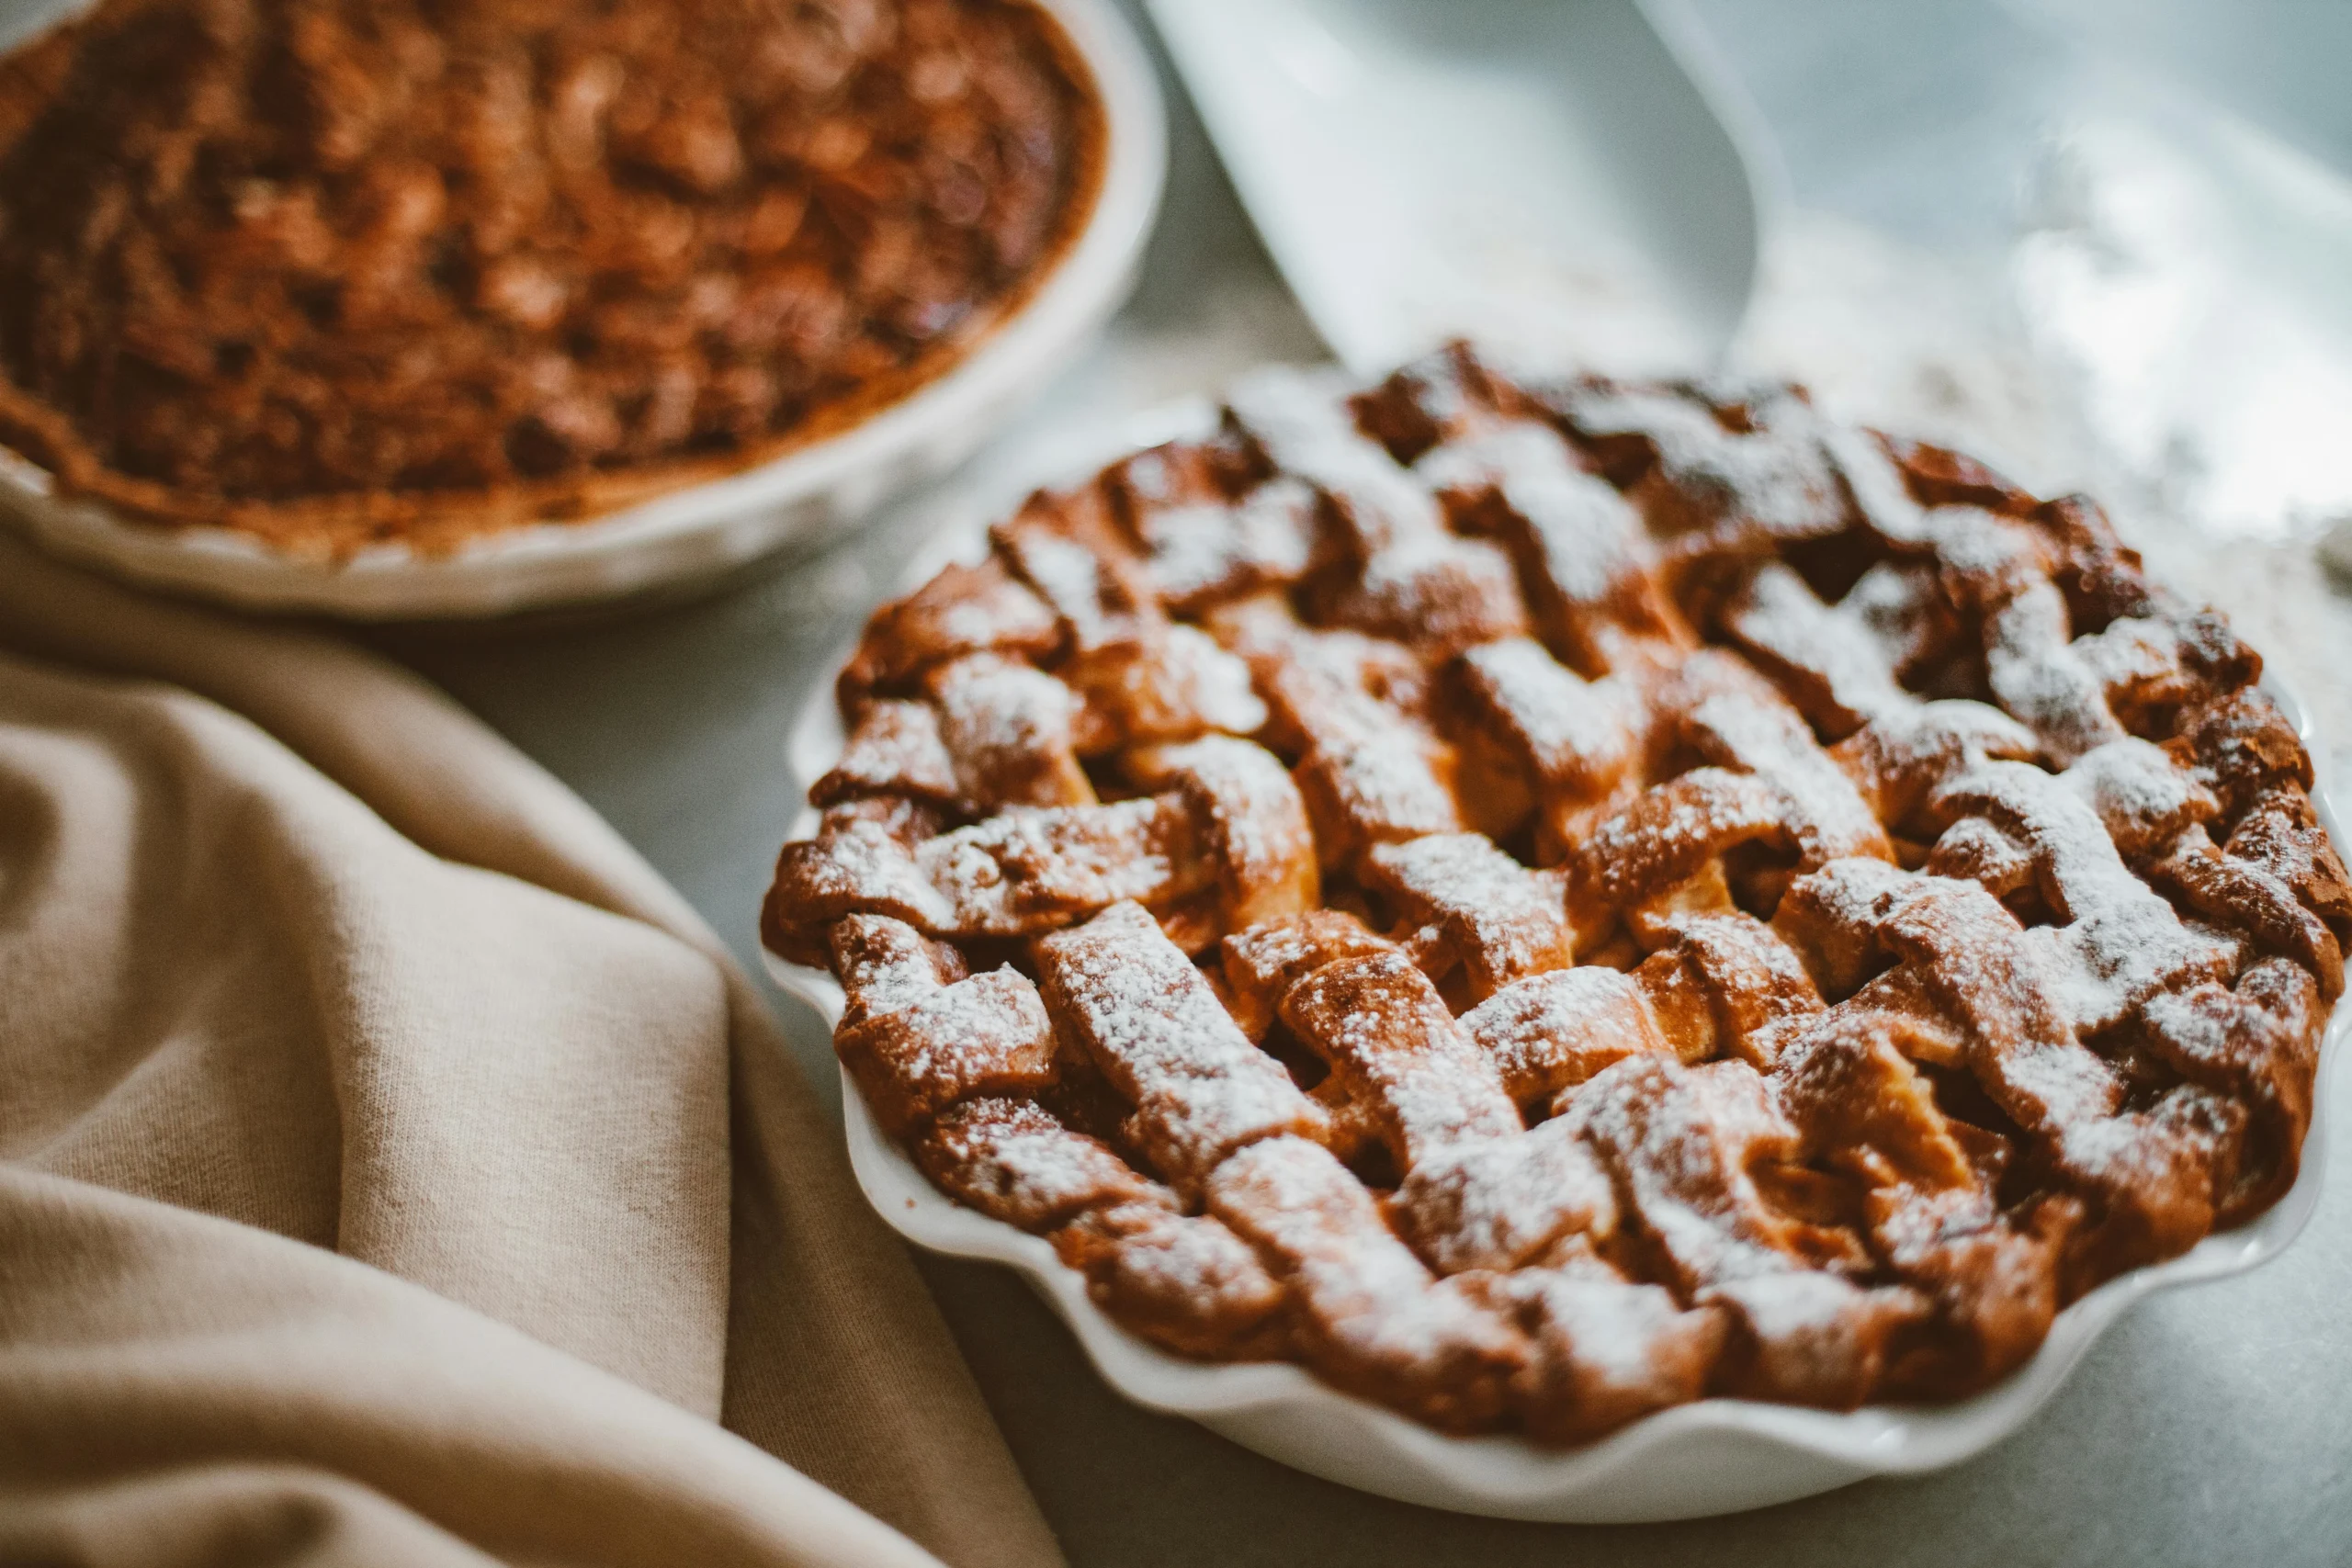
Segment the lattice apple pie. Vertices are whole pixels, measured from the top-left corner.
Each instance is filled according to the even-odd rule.
[[[1038,494],[992,531],[992,552],[877,612],[838,683],[847,749],[811,792],[822,827],[783,850],[763,926],[777,953],[832,969],[849,998],[834,1043],[876,1120],[944,1193],[1051,1242],[1119,1324],[1183,1357],[1295,1359],[1335,1386],[1454,1432],[1512,1430],[1561,1445],[1710,1393],[1828,1406],[1962,1396],[2018,1366],[2074,1296],[2264,1209],[2293,1181],[2352,894],[2309,798],[2310,761],[2225,621],[2153,585],[2087,500],[2038,501],[1964,457],[1825,421],[1794,388],[1511,379],[1455,346],[1364,390],[1269,372],[1235,389],[1216,434],[1131,455],[1071,491]]]

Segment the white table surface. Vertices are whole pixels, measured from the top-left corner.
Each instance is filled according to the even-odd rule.
[[[1540,1527],[1444,1515],[1363,1495],[1286,1471],[1189,1425],[1126,1406],[1094,1378],[1066,1332],[1012,1277],[988,1268],[925,1258],[922,1267],[1044,1509],[1077,1565],[1430,1564],[1825,1564],[2338,1565],[2352,1562],[2352,1151],[2338,1156],[2312,1227],[2283,1260],[2247,1278],[2158,1298],[2102,1342],[2061,1397],[2018,1438],[1984,1457],[1928,1479],[1870,1483],[1758,1513],[1672,1526]],[[910,502],[842,546],[686,607],[565,627],[379,630],[369,637],[443,684],[586,796],[704,912],[754,971],[755,914],[797,794],[778,748],[825,655],[892,581],[924,510]],[[1780,137],[1798,200],[1973,265],[2001,243],[2038,117],[2065,87],[2045,48],[1989,5],[1881,5],[1878,0],[1702,0],[1701,10]],[[1173,81],[1173,163],[1168,204],[1138,291],[1104,344],[957,484],[987,483],[1069,429],[1217,384],[1257,360],[1320,358],[1319,344],[1266,261]],[[2232,552],[2231,576],[2204,584],[2314,691],[2315,706],[2340,712],[2347,602],[2321,586],[2306,546]],[[797,1055],[829,1100],[836,1080],[823,1029],[805,1008],[777,998]],[[2352,1127],[2350,1091],[2333,1110],[2337,1128]]]

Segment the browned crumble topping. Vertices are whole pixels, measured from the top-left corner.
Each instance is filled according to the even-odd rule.
[[[1065,42],[1040,12],[998,0],[114,0],[0,62],[0,436],[79,489],[153,518],[232,522],[283,539],[349,547],[371,538],[590,511],[749,461],[901,393],[969,344],[1041,268],[1091,197],[1100,125]]]

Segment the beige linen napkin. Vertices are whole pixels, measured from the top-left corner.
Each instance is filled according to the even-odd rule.
[[[575,796],[420,680],[333,638],[137,597],[0,541],[0,1562],[746,1563],[1046,1565],[1059,1554],[902,1250],[863,1207],[838,1146],[747,982],[686,905]]]

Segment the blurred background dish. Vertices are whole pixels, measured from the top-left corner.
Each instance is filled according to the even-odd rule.
[[[257,87],[245,122],[161,127],[234,212],[219,227],[152,193],[176,164],[125,134],[138,164],[78,169],[67,155],[106,136],[114,87],[73,71],[134,68],[141,56],[53,34],[14,57],[10,254],[20,309],[0,335],[8,367],[0,509],[49,547],[147,583],[258,607],[374,617],[473,616],[623,595],[707,578],[787,542],[813,540],[964,457],[1082,347],[1124,297],[1155,209],[1165,161],[1160,99],[1133,37],[1102,0],[850,9],[879,41],[859,55],[851,16],[826,23],[849,63],[820,84],[785,83],[765,122],[748,114],[724,63],[660,41],[645,60],[592,29],[534,85],[527,53],[505,98],[492,89],[506,45],[492,6],[482,39],[368,19],[328,51],[330,71],[411,43],[427,58],[400,81],[481,129],[333,159],[324,76],[283,117]],[[375,231],[359,198],[392,173],[415,175],[420,239],[387,264],[398,281],[371,320],[354,249]],[[203,283],[232,303],[249,274],[253,294],[280,293],[242,333],[202,307]],[[809,53],[753,7],[741,52],[769,40],[805,75]],[[252,13],[311,48],[332,6]],[[658,218],[677,229],[679,277],[635,256]],[[653,74],[645,125],[624,136],[633,79],[614,54]],[[520,190],[547,230],[483,236]],[[559,132],[586,82],[595,127],[568,151]],[[699,141],[680,80],[718,73]],[[108,229],[81,211],[108,177],[121,187]],[[526,146],[487,177],[469,166],[503,138]],[[201,36],[189,48],[277,58],[247,42]],[[978,156],[924,157],[952,137],[978,143]],[[413,392],[383,388],[414,356],[423,367]],[[972,188],[924,189],[934,161]],[[195,235],[194,267],[160,209]],[[183,283],[145,286],[165,258]],[[1060,129],[1039,118],[1059,82]],[[291,286],[315,262],[316,299]]]

